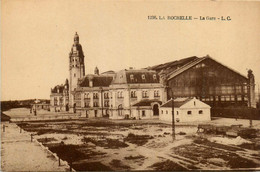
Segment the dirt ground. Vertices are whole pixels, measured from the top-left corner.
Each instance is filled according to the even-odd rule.
[[[115,170],[154,170],[167,171],[171,170],[212,169],[218,170],[239,169],[260,169],[260,136],[259,129],[257,138],[246,139],[242,138],[230,138],[220,135],[200,134],[196,133],[197,129],[196,125],[180,125],[176,126],[176,138],[173,142],[171,134],[172,130],[171,125],[162,123],[158,121],[144,120],[111,120],[103,119],[90,119],[67,121],[30,122],[17,124],[23,129],[34,134],[34,138],[41,142],[62,159],[72,163],[72,167],[78,171],[90,171],[100,170],[104,171]]]

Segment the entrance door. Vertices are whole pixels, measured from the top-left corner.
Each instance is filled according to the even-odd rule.
[[[118,107],[118,116],[122,116],[122,112],[123,108],[121,103]]]
[[[69,106],[70,105],[66,104],[66,111],[69,111]]]
[[[153,107],[153,116],[159,116],[159,108],[158,104],[155,104]]]

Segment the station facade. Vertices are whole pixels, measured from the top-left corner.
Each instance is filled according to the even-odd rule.
[[[89,74],[85,75],[85,70],[84,55],[82,47],[79,42],[79,37],[77,32],[74,37],[74,41],[69,56],[69,68],[70,74],[64,85],[58,85],[51,89],[51,97],[50,111],[69,111],[72,113],[80,113],[82,117],[90,118],[93,117],[108,117],[112,119],[135,118],[155,118],[159,117],[159,109],[161,104],[165,103],[172,98],[190,98],[194,97],[212,107],[255,107],[255,89],[254,76],[251,70],[248,71],[248,76],[244,76],[219,62],[209,56],[199,58],[195,56],[142,69],[135,69],[131,68],[122,70],[117,72],[109,71],[100,74],[98,68],[96,67],[93,74]]]

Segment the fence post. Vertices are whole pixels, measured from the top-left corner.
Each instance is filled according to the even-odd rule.
[[[32,143],[33,136],[31,133],[31,141]]]
[[[59,165],[60,166],[61,166],[60,157],[58,157]]]
[[[5,125],[3,125],[3,132],[5,132]]]

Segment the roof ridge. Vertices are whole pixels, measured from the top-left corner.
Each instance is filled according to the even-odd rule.
[[[215,59],[216,58],[208,57],[220,64],[234,72],[237,73],[242,76],[246,78],[247,78],[247,77],[234,69],[231,68],[223,64]]]
[[[208,59],[207,55],[206,57],[202,57],[194,60],[184,65],[179,68],[178,68],[170,73],[168,75],[169,78],[167,79],[171,79],[172,77],[173,76],[169,77],[169,76],[175,73],[176,73],[175,76],[182,72],[186,70],[186,68],[189,68],[198,63],[206,59],[207,57]]]

